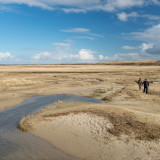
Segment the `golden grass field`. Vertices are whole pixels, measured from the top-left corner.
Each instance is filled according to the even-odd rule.
[[[15,66],[4,66],[0,66],[0,89],[1,93],[0,102],[0,110],[7,108],[19,103],[26,98],[35,95],[58,94],[73,94],[90,97],[96,98],[106,103],[117,104],[132,104],[138,106],[139,104],[143,104],[145,110],[160,111],[153,106],[157,106],[160,102],[159,96],[160,94],[160,82],[152,83],[149,88],[149,93],[150,94],[146,95],[138,91],[138,87],[135,82],[140,76],[142,79],[146,78],[150,81],[155,80],[160,80],[160,66],[153,66],[121,65],[29,65],[23,66],[19,65]],[[147,107],[149,103],[154,107],[150,107],[152,108]],[[139,109],[137,106],[135,109]]]
[[[24,131],[31,131],[32,133],[49,141],[64,151],[72,155],[85,159],[100,159],[104,160],[117,158],[114,156],[120,156],[119,160],[121,159],[132,160],[138,158],[143,160],[150,159],[159,160],[160,154],[160,86],[160,67],[158,62],[146,62],[143,64],[131,63],[127,62],[125,63],[115,62],[111,65],[101,64],[94,64],[54,65],[34,65],[0,66],[0,89],[1,93],[0,102],[0,110],[11,107],[12,106],[18,104],[28,97],[36,95],[59,94],[73,94],[82,96],[95,98],[101,101],[101,104],[96,104],[84,102],[58,102],[42,110],[34,115],[22,119],[18,127]],[[141,91],[139,91],[136,81],[141,77],[143,81],[146,77],[150,81],[159,80],[159,82],[150,83],[148,94],[143,93],[143,87]],[[59,139],[65,138],[66,142],[70,145],[66,146],[60,141],[52,139],[53,135]],[[51,135],[52,131],[48,131],[44,132],[43,127],[46,126],[45,130],[56,129],[56,123],[59,127],[59,130]],[[66,130],[58,124],[63,118],[66,123]],[[76,127],[79,126],[83,133],[78,133],[77,128],[73,128],[68,124],[73,123]],[[69,144],[72,140],[80,144],[76,151],[75,144]],[[86,152],[87,148],[85,148],[86,142],[92,146],[92,150],[91,148]],[[84,121],[88,124],[79,125],[80,121]],[[112,128],[107,128],[107,124],[111,124]],[[80,152],[84,146],[84,155]],[[121,151],[121,153],[116,152],[113,148]],[[70,130],[73,130],[74,134],[70,133]],[[85,133],[90,139],[86,139]],[[80,141],[76,140],[76,134]],[[63,132],[67,135],[61,134]],[[91,128],[88,130],[85,128]],[[87,130],[87,134],[84,131]],[[99,146],[99,148],[94,146]]]

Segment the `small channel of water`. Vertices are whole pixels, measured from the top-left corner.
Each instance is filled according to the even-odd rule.
[[[26,99],[25,101],[18,105],[9,109],[0,112],[0,160],[80,160],[77,158],[73,157],[54,147],[54,146],[47,142],[37,137],[36,137],[30,133],[24,133],[17,129],[16,127],[21,119],[26,116],[30,115],[45,107],[46,106],[51,104],[59,100],[66,101],[83,101],[99,103],[99,101],[95,99],[91,98],[87,98],[73,95],[65,95],[61,94],[63,95],[54,95],[36,96]]]

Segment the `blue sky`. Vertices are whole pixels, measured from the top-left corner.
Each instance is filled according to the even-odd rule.
[[[160,0],[76,0],[0,0],[0,64],[49,64],[87,62],[102,62],[117,61],[160,60]]]

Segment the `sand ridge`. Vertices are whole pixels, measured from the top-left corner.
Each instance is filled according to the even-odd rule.
[[[36,135],[54,144],[58,148],[74,156],[89,160],[91,159],[96,160],[98,159],[103,160],[115,159],[119,160],[122,159],[126,159],[132,160],[138,158],[144,160],[148,157],[151,159],[159,160],[158,159],[160,155],[159,149],[160,143],[159,139],[160,131],[160,126],[154,126],[154,124],[148,125],[145,123],[152,123],[150,122],[142,123],[141,120],[135,117],[129,112],[124,111],[124,109],[120,108],[115,108],[111,105],[98,104],[82,102],[57,102],[52,105],[45,108],[39,112],[34,115],[25,118],[21,121],[19,126],[22,130],[26,129]],[[157,133],[157,137],[152,132],[148,133],[149,130],[153,131],[157,129],[158,127]],[[72,108],[68,108],[69,105]],[[55,109],[58,107],[60,109]]]
[[[54,119],[49,121],[44,121],[38,124],[35,131],[33,131],[34,134],[39,136],[47,140],[52,143],[58,148],[66,152],[81,158],[89,158],[98,159],[99,155],[99,147],[100,143],[102,143],[104,135],[105,137],[106,135],[106,125],[107,121],[102,118],[97,116],[88,115],[84,113],[79,113],[81,114],[63,116],[54,118]],[[108,121],[108,126],[109,128],[112,126]],[[46,134],[46,132],[43,132],[47,130],[48,134]],[[93,158],[93,153],[95,156],[95,158]]]

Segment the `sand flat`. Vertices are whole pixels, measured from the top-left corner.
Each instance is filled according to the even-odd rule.
[[[84,113],[79,113],[81,114],[74,115],[70,115],[54,118],[52,119],[54,120],[40,122],[36,128],[32,133],[40,137],[45,139],[53,144],[58,148],[68,153],[77,157],[88,159],[98,159],[100,153],[98,152],[100,148],[99,147],[101,139],[106,135],[104,134],[103,136],[103,133],[105,129],[103,128],[107,122],[102,118],[101,117],[88,115]]]
[[[35,135],[40,137],[46,140],[65,152],[76,157],[88,160],[92,159],[95,160],[108,160],[113,159],[119,160],[123,159],[128,160],[140,159],[144,160],[147,159],[151,159],[158,160],[160,155],[160,143],[159,139],[160,133],[160,125],[154,125],[154,121],[149,120],[144,123],[142,122],[148,116],[144,114],[143,120],[142,121],[142,117],[135,117],[136,113],[134,114],[116,106],[103,104],[98,104],[83,102],[57,102],[52,105],[47,107],[34,115],[23,119],[20,123],[21,130],[26,129]],[[156,139],[156,134],[152,133],[148,133],[149,129],[155,131],[158,127]],[[151,125],[147,125],[151,123]],[[138,126],[140,127],[138,130]]]
[[[67,65],[4,65],[0,66],[0,89],[1,93],[0,102],[0,110],[5,109],[20,103],[26,98],[37,95],[60,94],[74,94],[82,96],[94,97],[107,103],[133,103],[130,101],[141,102],[145,107],[146,103],[160,104],[160,91],[159,87],[160,82],[155,83],[150,85],[149,92],[150,96],[146,96],[138,92],[138,88],[135,82],[139,77],[143,78],[148,78],[148,80],[160,80],[160,67],[157,62],[132,62],[128,65],[123,65],[130,62],[123,63],[120,65],[114,65],[120,62],[111,63],[112,65],[100,64],[93,64],[85,65],[81,64]],[[142,65],[130,65],[133,63],[139,63]],[[150,63],[157,63],[157,65],[150,65]]]
[[[0,100],[0,111],[18,104],[28,97],[39,95],[62,94],[73,94],[81,96],[96,98],[102,102],[102,104],[91,104],[80,102],[76,103],[72,102],[58,102],[34,115],[23,119],[20,123],[22,130],[31,132],[36,135],[52,143],[62,150],[72,155],[86,159],[96,159],[113,160],[127,159],[125,160],[150,159],[159,160],[160,154],[159,150],[160,142],[159,144],[160,110],[160,66],[154,62],[140,62],[122,63],[116,62],[111,65],[101,64],[96,64],[52,65],[34,65],[0,66],[0,89],[1,93]],[[148,94],[143,93],[143,88],[139,92],[136,82],[141,76],[142,79],[146,78],[150,81],[157,81],[150,84]],[[107,128],[107,124],[113,125],[113,128]]]

